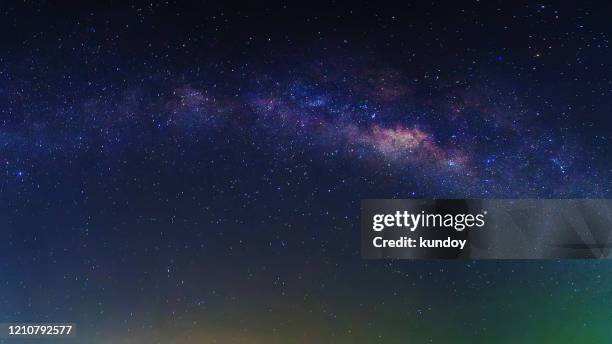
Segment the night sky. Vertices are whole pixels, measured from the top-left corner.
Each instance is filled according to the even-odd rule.
[[[591,343],[612,341],[612,265],[605,261],[366,261],[360,255],[359,208],[363,198],[610,198],[612,194],[612,50],[610,46],[612,8],[593,2],[569,3],[474,1],[450,4],[428,2],[389,6],[354,2],[241,4],[169,2],[130,4],[119,0],[102,5],[64,2],[36,1],[1,4],[0,20],[0,322],[76,322],[79,343]]]

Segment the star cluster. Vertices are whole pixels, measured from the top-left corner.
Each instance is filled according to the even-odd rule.
[[[325,343],[486,342],[552,342],[569,338],[578,342],[609,341],[609,284],[612,279],[605,262],[449,262],[363,261],[359,252],[359,203],[362,198],[607,198],[612,194],[610,149],[612,80],[609,11],[602,5],[480,3],[380,5],[370,4],[262,4],[256,8],[234,4],[154,2],[138,4],[88,5],[82,3],[60,9],[44,2],[32,4],[11,3],[1,9],[0,98],[0,225],[4,238],[0,244],[0,322],[31,321],[74,321],[87,343]]]

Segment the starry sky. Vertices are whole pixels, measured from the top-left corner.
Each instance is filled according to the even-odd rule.
[[[366,261],[360,257],[359,206],[363,198],[609,198],[612,194],[612,64],[610,6],[591,2],[574,3],[470,1],[452,3],[414,2],[396,6],[371,3],[268,3],[160,2],[88,4],[35,1],[5,3],[0,10],[0,230],[0,322],[75,322],[78,327],[78,343],[476,343],[606,342],[612,339],[612,265],[603,261]]]

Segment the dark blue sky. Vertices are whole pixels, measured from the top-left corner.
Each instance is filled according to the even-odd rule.
[[[42,1],[3,5],[0,36],[0,223],[4,239],[0,244],[0,321],[76,321],[91,342],[249,342],[382,342],[403,342],[411,336],[422,341],[488,342],[501,336],[511,341],[550,340],[548,325],[533,329],[534,338],[526,338],[498,321],[506,313],[535,322],[565,313],[578,340],[609,338],[606,295],[611,277],[601,262],[365,262],[359,256],[358,206],[362,198],[610,198],[610,119],[612,83],[609,8],[602,4],[430,3],[414,3],[405,7],[336,3],[255,5],[198,3],[158,3],[61,6]],[[573,308],[561,301],[572,298],[581,307]],[[447,330],[433,332],[433,323]],[[461,319],[449,322],[445,313]]]

